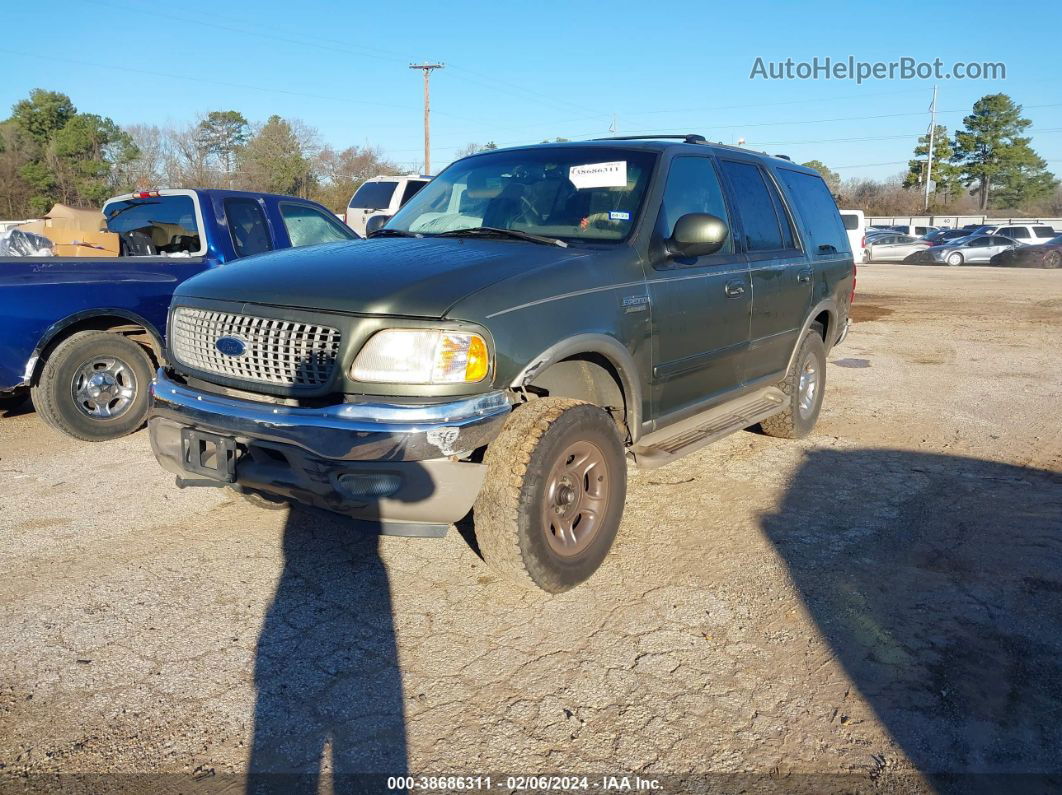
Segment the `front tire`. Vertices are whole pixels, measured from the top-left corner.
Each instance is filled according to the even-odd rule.
[[[119,334],[102,331],[88,331],[74,334],[62,342],[51,352],[42,369],[38,383],[32,389],[32,399],[37,412],[47,424],[65,434],[84,441],[104,441],[127,435],[143,425],[149,408],[149,391],[152,375],[152,362],[143,347]]]
[[[962,255],[956,252],[951,254],[947,257],[946,261],[949,266],[960,266],[963,264],[964,260]]]
[[[1056,269],[1062,266],[1062,254],[1058,251],[1050,251],[1043,257],[1043,267],[1047,269]]]
[[[540,398],[514,410],[499,436],[486,448],[487,479],[473,508],[476,540],[485,562],[513,583],[554,593],[564,592],[587,580],[600,566],[613,543],[621,521],[626,492],[626,464],[624,450],[615,423],[606,411],[589,403],[565,398]]]
[[[760,422],[761,429],[767,435],[780,438],[797,439],[807,436],[814,427],[821,409],[826,383],[826,353],[821,327],[814,323],[807,331],[787,374],[780,387],[789,399],[785,411]]]

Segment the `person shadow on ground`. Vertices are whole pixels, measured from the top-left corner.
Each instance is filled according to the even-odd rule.
[[[378,553],[379,537],[368,526],[329,512],[294,504],[290,508],[283,536],[284,568],[259,636],[254,673],[257,696],[247,782],[248,793],[316,793],[329,786],[336,792],[386,791],[386,778],[408,772],[403,697],[388,576]]]
[[[1062,518],[1062,476],[1058,472],[961,457],[896,450],[817,450],[810,450],[777,511],[763,517],[763,530],[785,563],[805,605],[855,687],[932,790],[948,792],[1056,791],[1062,780]],[[871,777],[885,773],[890,760],[880,756]],[[836,707],[843,723],[845,704]]]

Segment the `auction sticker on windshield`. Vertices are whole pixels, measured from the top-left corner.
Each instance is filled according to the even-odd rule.
[[[571,166],[569,170],[569,179],[577,189],[612,187],[625,187],[627,183],[627,161],[613,161],[601,163]]]

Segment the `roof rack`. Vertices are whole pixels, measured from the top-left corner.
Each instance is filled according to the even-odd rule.
[[[658,135],[640,135],[618,136],[591,139],[597,141],[609,141],[667,139],[681,140],[687,143],[704,144],[708,144],[707,140],[704,136],[697,134],[662,134]]]

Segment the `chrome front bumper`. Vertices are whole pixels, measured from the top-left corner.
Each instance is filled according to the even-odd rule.
[[[152,386],[152,417],[161,417],[216,433],[238,437],[245,436],[275,443],[293,445],[322,458],[350,461],[361,460],[416,461],[448,457],[461,457],[484,445],[496,436],[511,408],[506,392],[496,391],[448,402],[416,405],[385,403],[342,403],[319,408],[301,408],[230,398],[189,388],[172,380],[160,369]]]
[[[511,409],[506,393],[498,391],[441,403],[415,405],[374,402],[337,404],[319,408],[301,408],[232,398],[196,390],[173,381],[160,369],[152,386],[152,408],[149,423],[151,446],[160,465],[177,476],[180,485],[229,485],[241,491],[256,491],[274,494],[378,523],[383,532],[404,535],[439,535],[471,509],[483,481],[485,465],[458,460],[490,442],[499,433]],[[182,437],[183,428],[233,439],[237,452],[234,483],[205,479],[188,467]]]

